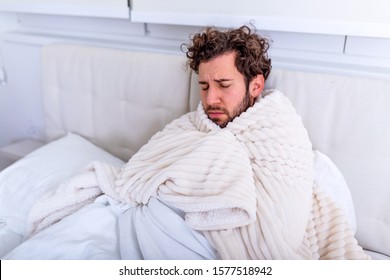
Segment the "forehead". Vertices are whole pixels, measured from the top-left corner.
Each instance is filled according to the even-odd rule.
[[[237,75],[241,75],[237,69],[235,65],[235,53],[232,52],[220,55],[206,62],[201,62],[199,66],[199,80],[210,78],[216,79],[221,78],[229,78],[227,77],[233,78]]]

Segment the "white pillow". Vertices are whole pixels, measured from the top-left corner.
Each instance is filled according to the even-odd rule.
[[[351,193],[349,188],[341,172],[329,157],[320,152],[316,150],[314,152],[314,167],[316,172],[315,176],[315,180],[319,186],[323,189],[332,197],[334,201],[338,206],[344,210],[345,214],[350,225],[352,229],[356,232],[357,226],[355,211]]]
[[[68,133],[67,135],[44,146],[34,151],[7,168],[0,173],[0,220],[13,230],[17,234],[24,235],[26,218],[34,202],[46,192],[59,186],[62,181],[76,174],[91,161],[97,160],[111,163],[117,166],[122,166],[124,162],[93,144],[76,134]]]

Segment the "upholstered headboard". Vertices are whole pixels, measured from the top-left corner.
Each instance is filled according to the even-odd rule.
[[[69,131],[78,133],[115,155],[126,160],[133,154],[157,131],[163,128],[167,123],[190,110],[194,109],[199,100],[197,80],[185,67],[185,55],[175,55],[147,53],[82,46],[62,45],[48,45],[42,51],[43,79],[43,96],[48,140],[55,139]],[[288,96],[303,119],[315,148],[328,155],[336,164],[342,172],[351,190],[355,206],[357,221],[357,238],[364,247],[390,256],[390,174],[390,80],[377,80],[360,77],[344,76],[274,69],[267,83],[267,87],[276,87]]]
[[[185,56],[127,51],[123,50],[70,45],[48,45],[42,49],[42,59],[43,95],[46,132],[48,141],[55,139],[70,131],[80,134],[111,153],[125,160],[129,159],[155,132],[163,128],[168,122],[189,111],[190,107],[190,78],[191,72],[186,70]]]

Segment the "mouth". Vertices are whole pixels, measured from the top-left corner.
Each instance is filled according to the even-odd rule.
[[[219,119],[226,114],[224,113],[226,112],[221,111],[217,111],[211,110],[207,112],[208,117],[211,119]]]

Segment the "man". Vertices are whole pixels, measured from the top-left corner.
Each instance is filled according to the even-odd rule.
[[[267,58],[268,43],[264,38],[251,33],[249,28],[245,26],[235,30],[229,31],[224,33],[214,29],[209,28],[204,33],[195,35],[192,41],[192,45],[188,48],[187,55],[190,67],[199,74],[199,83],[202,89],[201,96],[203,107],[210,119],[221,127],[225,127],[232,120],[253,105],[255,100],[262,92],[265,80],[269,75],[271,68],[271,60]]]
[[[93,197],[99,197],[118,214],[120,252],[110,257],[128,259],[135,258],[174,259],[211,258],[234,259],[367,259],[356,240],[345,216],[326,193],[314,181],[313,155],[312,146],[305,128],[288,99],[278,90],[264,90],[264,84],[271,68],[270,60],[267,56],[268,42],[244,26],[236,30],[222,31],[210,28],[194,36],[187,52],[190,67],[199,74],[201,101],[196,111],[189,113],[174,121],[152,137],[121,169],[99,162],[92,163],[85,172],[41,201],[64,194],[60,189],[65,189],[76,196],[74,200],[79,205],[87,205],[69,217],[91,223],[94,219],[91,213],[103,207],[88,205]],[[63,218],[51,214],[59,212],[64,216],[70,214],[57,211],[42,215],[43,204],[39,202],[32,212],[30,227],[31,240],[22,244],[26,252],[38,252],[33,240],[42,239],[49,250],[43,250],[47,258],[55,246],[49,237],[69,227],[65,219],[41,232],[52,221]],[[17,249],[7,257],[20,258]],[[77,258],[84,258],[81,251]],[[64,205],[65,212],[70,207]]]

